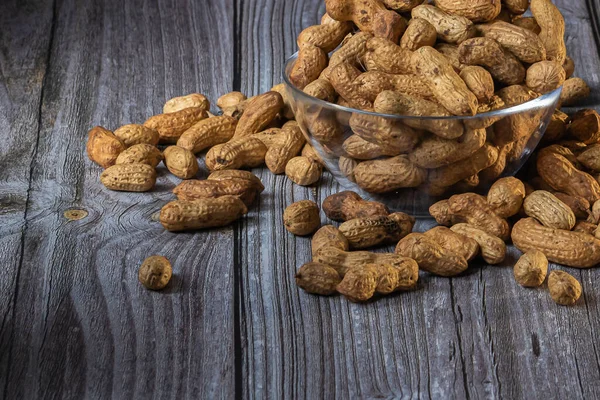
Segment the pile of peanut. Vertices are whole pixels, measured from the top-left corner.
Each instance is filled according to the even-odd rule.
[[[522,16],[529,8],[528,0],[435,0],[432,5],[415,0],[325,0],[327,12],[320,24],[305,29],[298,37],[298,57],[289,74],[290,82],[310,96],[356,109],[414,117],[430,117],[471,116],[524,103],[563,86],[559,105],[568,105],[589,94],[589,88],[581,78],[573,78],[574,62],[567,54],[564,38],[565,24],[560,11],[548,0],[531,0],[531,17]],[[299,104],[296,119],[319,144],[319,150],[339,159],[339,171],[369,193],[386,193],[414,187],[430,195],[439,196],[458,186],[470,188],[489,185],[508,167],[513,170],[536,138],[540,122],[545,116],[545,109],[536,109],[505,117],[487,117],[445,120],[417,119],[396,120],[376,115],[353,112],[350,117],[325,108]]]
[[[111,131],[100,126],[89,130],[87,156],[104,169],[99,180],[112,191],[146,192],[154,187],[160,162],[182,182],[173,189],[176,199],[162,206],[159,222],[170,232],[225,226],[244,216],[265,187],[249,169],[265,165],[273,174],[283,174],[300,186],[319,182],[323,169],[322,157],[307,143],[300,127],[307,128],[325,151],[339,152],[340,167],[365,190],[378,193],[405,187],[421,187],[438,195],[450,188],[468,192],[482,181],[493,184],[486,196],[471,192],[454,195],[431,206],[430,213],[440,225],[424,233],[412,232],[415,219],[401,212],[391,213],[384,204],[367,201],[351,191],[329,196],[321,205],[328,218],[342,224],[321,226],[318,204],[308,200],[292,204],[283,214],[283,224],[292,234],[312,236],[312,262],[301,266],[296,275],[297,284],[307,292],[323,295],[341,293],[352,301],[364,302],[378,296],[416,288],[420,271],[444,277],[460,276],[478,256],[492,266],[504,262],[508,240],[525,253],[513,268],[516,281],[523,286],[541,286],[546,280],[548,261],[582,269],[600,264],[600,117],[594,110],[582,110],[570,116],[556,109],[544,138],[545,146],[534,154],[521,179],[500,177],[507,162],[520,155],[541,116],[518,115],[471,124],[457,120],[410,121],[403,124],[355,112],[348,122],[355,134],[340,142],[340,121],[294,114],[285,88],[281,83],[268,92],[249,98],[237,91],[218,98],[219,115],[211,114],[209,100],[199,92],[167,100],[161,113],[140,124],[128,124]],[[570,77],[574,67],[564,48],[564,20],[549,0],[532,0],[532,17],[522,17],[528,1],[478,1],[436,0],[436,6],[408,0],[327,0],[327,12],[320,25],[305,29],[298,38],[300,54],[289,78],[313,97],[367,110],[421,116],[470,115],[517,104],[564,85],[562,104],[569,105],[590,93],[583,80]],[[558,304],[573,305],[581,295],[581,285],[570,274],[554,269],[547,278],[550,295]],[[166,258],[155,255],[142,263],[138,279],[148,289],[159,290],[167,286],[173,271]],[[364,249],[395,243],[395,253],[375,253]],[[203,153],[208,179],[196,179],[201,166],[198,156]]]

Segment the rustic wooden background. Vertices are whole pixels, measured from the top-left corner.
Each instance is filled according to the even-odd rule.
[[[62,398],[328,398],[600,398],[600,270],[571,271],[582,283],[584,294],[575,308],[556,307],[545,289],[524,290],[515,284],[510,266],[515,260],[514,251],[501,267],[475,266],[464,277],[448,279],[423,276],[418,291],[393,296],[368,305],[354,305],[338,297],[324,298],[307,295],[294,285],[294,270],[309,259],[309,239],[295,238],[284,230],[280,217],[285,206],[300,199],[321,200],[338,189],[328,176],[315,188],[302,188],[262,170],[256,170],[267,188],[249,216],[235,226],[207,232],[176,234],[165,232],[152,216],[169,198],[178,180],[161,170],[157,191],[145,194],[129,194],[106,191],[97,180],[101,169],[89,161],[84,153],[87,130],[98,123],[112,129],[126,123],[139,122],[160,111],[166,98],[199,90],[213,100],[231,89],[257,95],[280,81],[284,58],[295,51],[295,38],[302,28],[315,23],[324,11],[323,0],[103,0],[3,0],[0,5],[0,278],[0,399]],[[567,18],[569,54],[577,61],[577,73],[596,89],[588,105],[599,106],[600,68],[597,0],[556,0]],[[173,261],[175,277],[167,290],[159,293],[147,291],[137,281],[137,267],[147,255],[159,253]],[[62,215],[71,209],[88,211],[88,217],[71,222]]]

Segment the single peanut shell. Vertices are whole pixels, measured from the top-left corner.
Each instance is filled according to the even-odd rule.
[[[495,214],[491,206],[487,203],[487,199],[480,195],[473,193],[464,193],[452,196],[448,200],[449,212],[453,215],[458,217],[465,222],[474,227],[481,229],[489,234],[500,238],[505,241],[510,237],[510,228],[508,223],[505,219],[501,218]]]
[[[317,79],[318,79],[323,70],[327,67],[328,61],[327,53],[322,49],[316,46],[308,44],[300,48],[297,58],[289,74],[289,79],[297,88],[302,89],[307,85]]]
[[[559,100],[559,106],[562,107],[569,106],[573,105],[586,98],[590,96],[591,89],[583,79],[577,77],[573,77],[568,79],[564,81],[563,88]]]
[[[193,93],[186,95],[172,98],[166,102],[163,108],[163,112],[164,114],[176,112],[187,108],[191,108],[200,107],[206,111],[210,111],[210,103],[208,99],[203,95],[198,93]]]
[[[473,239],[478,243],[481,250],[481,254],[484,261],[492,265],[500,264],[504,261],[506,254],[506,245],[503,240],[480,229],[465,223],[460,223],[452,226],[450,229],[455,232]]]
[[[337,291],[349,300],[353,302],[364,302],[372,298],[376,290],[378,282],[378,270],[372,265],[367,265],[363,266],[350,268],[343,278],[341,282],[337,287]]]
[[[176,143],[180,136],[189,128],[200,120],[208,118],[207,111],[202,107],[190,107],[174,112],[156,115],[151,117],[144,122],[144,126],[158,131],[161,144],[162,143]]]
[[[393,91],[388,90],[380,93],[376,98],[374,102],[374,110],[380,113],[419,117],[432,116],[451,116],[452,114],[439,104],[414,96],[408,95]],[[460,137],[464,131],[463,124],[458,120],[453,120],[418,118],[406,118],[403,123],[413,128],[426,130],[446,139],[452,139]]]
[[[522,181],[513,177],[506,177],[498,180],[492,185],[487,195],[487,201],[494,213],[501,218],[508,218],[517,214],[520,210],[526,195],[525,187]]]
[[[409,21],[409,24],[400,42],[400,47],[407,50],[414,51],[422,47],[427,46],[433,47],[435,45],[437,38],[437,32],[434,26],[424,19],[420,18],[414,18]]]
[[[317,204],[309,200],[303,200],[292,204],[286,208],[283,214],[283,219],[285,227],[289,232],[299,236],[304,236],[314,233],[321,225],[320,221],[319,210]]]
[[[463,80],[469,89],[477,98],[480,103],[489,103],[494,95],[494,82],[490,73],[482,67],[476,66],[467,66],[461,70],[459,75]]]
[[[237,123],[235,118],[223,115],[224,116],[217,116],[199,121],[184,132],[177,141],[177,145],[194,153],[198,153],[208,148],[228,141],[233,137]]]
[[[340,156],[338,163],[339,168],[341,173],[348,179],[352,182],[355,182],[354,171],[359,162],[351,158],[343,156]]]
[[[416,187],[420,185],[426,180],[427,172],[410,161],[408,157],[403,155],[385,159],[366,161],[359,163],[354,170],[354,174],[357,184],[363,189],[372,193],[381,193],[390,192],[398,189],[405,188]]]
[[[303,156],[298,157],[295,157],[288,161],[285,170],[286,176],[295,183],[302,186],[308,186],[317,182],[320,178],[322,174],[322,165],[308,158]]]
[[[114,165],[103,171],[100,177],[101,183],[110,190],[134,192],[144,192],[150,190],[154,185],[156,181],[156,172],[154,168],[148,164],[138,163],[133,163],[129,164],[124,164]]]
[[[541,29],[539,36],[546,50],[548,60],[557,62],[562,64],[566,56],[565,33],[565,21],[559,9],[553,4],[551,0],[531,0],[530,8],[533,15]]]
[[[512,18],[512,24],[519,27],[526,29],[532,32],[538,36],[541,31],[541,29],[534,17],[524,17],[520,15]],[[521,0],[527,2],[528,7],[529,0]]]
[[[320,228],[313,236],[311,240],[311,250],[313,257],[319,249],[326,247],[334,247],[344,251],[349,251],[349,242],[339,229],[334,226],[330,225],[325,225]]]
[[[524,211],[529,217],[533,217],[545,226],[551,228],[567,230],[571,230],[574,226],[576,222],[576,218],[573,212],[570,208],[551,193],[543,190],[537,190],[526,197],[523,204]]]
[[[439,39],[452,44],[460,43],[476,34],[473,23],[468,19],[462,16],[450,14],[432,5],[425,4],[416,7],[412,9],[411,14],[413,18],[420,18],[425,20],[435,27]]]
[[[434,93],[436,100],[450,112],[455,115],[475,115],[478,103],[477,99],[473,93],[469,90],[464,82],[456,72],[451,64],[441,53],[430,47],[422,47],[413,53],[411,60],[415,73],[422,76]]]
[[[384,244],[396,242],[411,232],[415,222],[414,218],[400,212],[384,216],[368,217],[352,219],[345,222],[340,225],[339,230],[348,240],[351,247],[355,249],[362,249]]]
[[[312,26],[306,28],[298,35],[297,42],[298,48],[302,49],[307,46],[315,46],[321,49],[327,54],[337,48],[347,35],[352,30],[353,26],[351,22],[345,21],[339,21],[332,19],[328,14],[324,14],[321,24]]]
[[[459,58],[461,63],[472,65],[477,65],[485,67],[496,80],[506,85],[514,85],[522,83],[525,79],[526,71],[524,67],[518,59],[511,53],[494,40],[486,37],[479,37],[466,40],[459,45]]]
[[[363,114],[353,113],[349,121],[350,127],[355,134],[367,141],[386,148],[391,152],[399,154],[411,152],[419,140],[420,135],[417,131],[399,121],[394,121],[380,116]]]
[[[98,126],[93,128],[89,131],[87,144],[86,148],[89,159],[96,163],[102,167],[107,168],[114,165],[120,153],[125,150],[126,147],[123,142],[110,131],[100,126]]]
[[[539,287],[544,281],[548,271],[548,260],[544,254],[538,250],[531,250],[521,256],[515,265],[513,271],[515,279],[519,284],[525,287]]]
[[[246,206],[250,207],[259,193],[254,183],[249,180],[238,178],[230,178],[226,180],[216,180],[212,179],[206,180],[188,180],[184,181],[174,188],[173,192],[179,200],[186,200],[191,201],[206,198],[218,198],[226,195],[236,197],[243,201]]]
[[[334,88],[328,80],[322,79],[321,78],[315,80],[304,87],[303,91],[307,94],[318,99],[330,102],[335,102],[337,95]]]
[[[498,152],[497,148],[486,143],[482,148],[478,150],[470,157],[444,167],[434,169],[429,171],[428,178],[428,182],[434,186],[443,187],[448,187],[460,181],[478,173],[494,164],[498,157]]]
[[[478,30],[484,37],[492,39],[508,50],[521,61],[525,63],[531,64],[546,60],[546,49],[537,34],[529,30],[506,22],[498,21],[493,23],[476,26]]]
[[[403,47],[399,46],[395,43],[386,39],[378,37],[372,37],[366,43],[366,52],[363,57],[366,71],[378,71],[393,74],[408,74],[412,73],[412,67],[410,61],[411,51]]]
[[[156,146],[148,144],[137,144],[131,146],[119,154],[116,160],[116,164],[121,164],[142,163],[150,165],[151,167],[155,167],[163,160],[163,156],[159,149]]]
[[[283,98],[278,92],[270,91],[255,97],[248,101],[243,113],[239,120],[235,131],[234,138],[238,138],[254,134],[263,130],[273,121],[284,106]]]
[[[569,160],[560,154],[550,153],[546,153],[538,155],[537,164],[537,172],[543,180],[555,190],[563,192],[571,195],[583,197],[592,204],[600,198],[600,186],[596,180],[590,175],[575,168]]]
[[[363,200],[357,193],[350,191],[344,191],[326,197],[322,204],[323,210],[327,217],[335,221],[346,221],[358,218],[363,218],[385,216],[389,216],[389,209],[384,204],[377,202]]]
[[[232,196],[223,196],[218,198],[209,198],[191,201],[176,200],[166,204],[161,210],[159,219],[164,228],[172,232],[188,230],[193,230],[224,226],[229,224],[246,214],[248,210],[241,200]]]
[[[553,270],[548,277],[548,287],[551,297],[557,304],[561,305],[570,306],[575,304],[581,295],[582,291],[581,285],[578,280],[571,275],[563,271]]]
[[[409,155],[410,160],[419,167],[431,169],[446,166],[452,164],[469,157],[482,148],[486,140],[486,133],[485,129],[468,129],[461,137],[455,140],[442,138],[437,136],[430,137],[422,141],[420,145]]]
[[[138,144],[149,144],[155,146],[159,143],[159,134],[156,130],[140,124],[129,124],[120,127],[114,131],[114,135],[121,140],[126,147],[129,147]]]
[[[210,174],[207,179],[210,180],[219,180],[240,179],[246,180],[252,183],[252,184],[259,194],[265,190],[264,186],[259,178],[251,172],[247,171],[231,169],[232,170],[225,170],[215,171]]]
[[[507,8],[509,12],[513,14],[520,15],[525,13],[529,7],[529,0],[502,0],[502,5]]]
[[[172,276],[172,266],[166,257],[154,255],[156,256],[151,256],[145,259],[141,265],[138,272],[138,278],[141,284],[148,289],[153,290],[160,290],[167,286]]]
[[[596,111],[592,109],[581,109],[571,116],[571,122],[568,127],[568,133],[575,138],[587,145],[597,143],[600,141],[600,114]]]
[[[238,91],[234,91],[227,93],[218,98],[217,102],[217,106],[222,110],[232,107],[234,107],[245,101],[248,98],[244,94]]]
[[[595,237],[595,233],[598,228],[598,225],[585,221],[578,221],[573,229],[574,232],[580,232],[588,234]]]
[[[210,171],[214,171],[226,169],[252,168],[262,165],[268,148],[258,139],[254,137],[247,137],[243,136],[238,138],[234,138],[230,141],[224,144],[215,146],[209,150],[206,156],[205,162]]]
[[[497,0],[473,0],[469,1],[453,0],[435,0],[435,5],[444,11],[453,15],[459,15],[465,17],[474,22],[485,22],[493,20],[500,14],[501,8],[501,3]]]
[[[270,171],[274,174],[280,174],[285,172],[285,169],[288,162],[299,153],[306,142],[302,132],[297,122],[291,121],[284,125],[282,132],[282,138],[280,143],[275,144],[268,149],[265,156],[265,162]]]
[[[176,146],[169,146],[164,151],[164,162],[170,172],[174,175],[182,179],[189,179],[195,176],[199,169],[198,162],[194,154],[189,150]]]
[[[465,271],[468,267],[467,260],[463,257],[442,247],[422,233],[412,233],[407,236],[398,242],[395,252],[405,257],[414,259],[422,270],[426,271],[439,276],[450,277],[455,276]]]
[[[569,195],[565,193],[553,191],[553,195],[569,207],[573,212],[576,218],[581,219],[587,218],[590,214],[590,203],[585,199],[579,196],[575,196]]]
[[[335,269],[325,264],[310,262],[300,267],[295,276],[296,285],[308,293],[322,295],[331,295],[337,293],[337,285],[341,282],[341,278]]]
[[[600,240],[586,233],[570,231],[545,227],[532,218],[525,218],[520,220],[514,225],[512,233],[512,240],[514,245],[523,252],[531,250],[538,250],[543,252],[550,261],[572,267],[579,268],[587,268],[595,266],[600,262]]]
[[[561,64],[554,61],[541,61],[532,65],[527,69],[526,82],[526,86],[537,93],[544,94],[552,91],[560,87],[564,82],[566,78],[566,74]]]
[[[470,261],[476,257],[479,252],[479,245],[475,240],[463,235],[457,233],[444,226],[437,226],[423,233],[424,235],[435,242],[443,248],[461,256],[468,261]]]

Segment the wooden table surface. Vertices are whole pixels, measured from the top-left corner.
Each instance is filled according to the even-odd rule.
[[[275,398],[586,398],[600,398],[600,270],[570,270],[582,283],[584,295],[574,308],[558,307],[543,288],[527,290],[517,286],[512,276],[515,250],[501,266],[473,266],[465,276],[451,280],[422,275],[418,290],[392,296],[368,305],[352,304],[340,297],[325,298],[308,295],[295,287],[294,270],[310,259],[309,239],[291,236],[284,230],[281,217],[285,205],[306,198],[319,202],[338,188],[327,174],[317,187],[304,188],[262,169],[255,170],[267,188],[244,221],[225,229],[177,234],[166,232],[152,216],[168,201],[178,180],[160,168],[156,191],[141,194],[110,192],[99,183],[100,168],[89,161],[85,153],[87,130],[96,124],[114,129],[123,124],[142,121],[160,111],[166,98],[198,91],[214,100],[231,89],[257,95],[280,81],[284,59],[295,51],[295,38],[302,28],[314,24],[324,11],[323,0],[127,0],[81,1],[5,0],[0,5],[0,266],[0,399],[70,398]],[[556,0],[566,16],[569,54],[577,61],[576,74],[588,80],[595,93],[587,106],[600,106],[599,14],[594,0]],[[172,260],[175,276],[164,292],[145,291],[136,278],[140,262],[150,254],[161,254]],[[62,215],[66,210],[86,210],[87,217],[71,222]],[[421,229],[432,222],[420,221]]]

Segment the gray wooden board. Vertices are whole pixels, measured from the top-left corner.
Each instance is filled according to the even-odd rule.
[[[46,44],[31,43],[30,54],[37,57],[33,77],[45,76],[38,137],[37,126],[40,87],[33,86],[31,116],[24,107],[21,118],[33,127],[14,125],[15,133],[27,138],[30,145],[21,149],[23,160],[5,181],[14,185],[28,177],[31,153],[35,154],[29,186],[15,193],[24,197],[29,189],[20,273],[16,289],[2,287],[2,300],[7,292],[16,297],[13,320],[5,320],[2,343],[12,356],[7,360],[2,350],[3,398],[150,398],[177,398],[232,397],[235,389],[234,363],[233,228],[179,235],[168,233],[150,217],[173,195],[168,192],[178,181],[161,170],[156,192],[145,194],[130,194],[106,191],[98,181],[100,170],[84,155],[87,130],[96,123],[113,129],[124,123],[141,122],[161,109],[166,97],[201,90],[212,98],[231,89],[233,70],[233,46],[214,46],[214,42],[233,43],[232,1],[128,1],[84,2],[65,0],[49,6],[49,17],[30,12],[14,23],[36,26],[42,31],[32,36]],[[149,254],[164,254],[173,262],[175,277],[167,292],[147,292],[137,281],[137,266]],[[66,209],[85,209],[90,216],[71,223],[62,216]],[[28,57],[26,36],[13,45],[24,53],[12,57]],[[24,80],[21,87],[11,88],[17,100],[30,83]],[[7,73],[19,68],[19,60],[9,59]],[[40,68],[50,50],[46,71]],[[11,332],[9,344],[4,339],[4,331]],[[8,265],[11,274],[18,268]]]
[[[198,90],[213,99],[233,88],[255,95],[280,82],[283,60],[296,50],[295,37],[305,27],[315,23],[325,10],[321,0],[185,1],[168,0],[79,2],[72,0],[13,2],[0,5],[0,129],[8,134],[0,146],[0,259],[6,271],[0,286],[0,398],[173,398],[230,397],[317,398],[381,397],[390,398],[599,398],[600,392],[598,270],[570,271],[583,282],[584,296],[575,308],[556,307],[544,289],[525,290],[515,285],[510,267],[519,254],[514,248],[502,266],[475,265],[463,278],[445,279],[422,275],[418,290],[399,294],[365,305],[352,304],[339,297],[324,298],[305,294],[294,285],[295,269],[310,259],[310,239],[294,237],[284,230],[280,214],[287,205],[302,198],[319,202],[339,188],[328,174],[314,187],[302,188],[263,169],[255,170],[267,188],[244,221],[229,228],[188,234],[167,234],[151,217],[169,198],[177,180],[161,169],[156,192],[142,194],[107,192],[98,182],[99,169],[84,154],[86,131],[96,123],[112,129],[129,122],[139,122],[159,111],[166,98]],[[594,39],[593,2],[557,1],[566,16],[569,53],[576,61],[576,73],[596,88],[600,87],[598,46]],[[148,254],[163,254],[173,262],[175,275],[169,288],[161,293],[147,292],[137,282],[137,266]],[[78,221],[67,221],[64,210],[85,209],[90,215]],[[586,104],[596,108],[600,103],[597,90]],[[418,231],[434,225],[425,219],[417,224]]]

